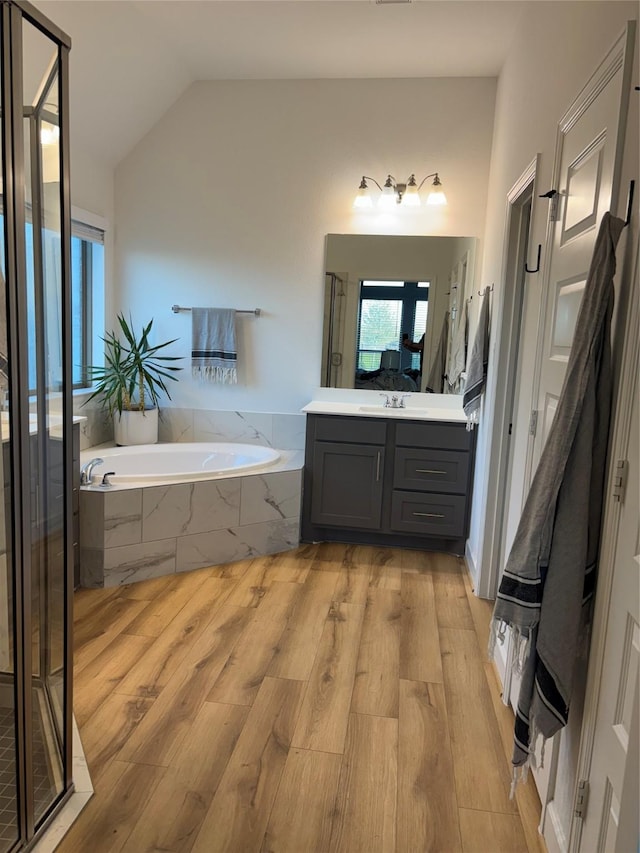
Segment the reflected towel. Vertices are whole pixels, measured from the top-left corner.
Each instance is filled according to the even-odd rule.
[[[467,418],[467,429],[472,430],[475,424],[478,423],[480,404],[486,381],[489,351],[489,288],[485,288],[479,314],[477,330],[469,362],[463,400],[463,408]]]
[[[237,383],[237,351],[235,325],[235,309],[196,308],[195,306],[192,310],[192,373],[194,377],[220,383],[233,384]]]

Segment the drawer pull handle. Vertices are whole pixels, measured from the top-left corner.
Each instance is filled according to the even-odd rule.
[[[429,469],[415,469],[417,474],[418,473],[437,474],[445,474],[448,472],[443,470]]]
[[[445,518],[444,514],[435,513],[431,513],[417,512],[414,511],[412,515],[417,516],[432,518]]]
[[[376,473],[376,481],[377,483],[380,479],[380,467],[381,455],[380,451],[377,452]]]

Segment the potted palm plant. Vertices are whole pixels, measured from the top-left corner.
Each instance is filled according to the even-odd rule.
[[[123,314],[118,314],[117,319],[122,337],[110,330],[103,339],[105,346],[105,362],[103,366],[93,366],[89,368],[95,389],[86,402],[98,397],[114,421],[114,437],[117,445],[127,445],[156,443],[158,439],[158,403],[162,393],[171,399],[166,383],[167,379],[177,381],[173,374],[182,369],[170,363],[181,359],[173,356],[159,355],[159,351],[174,343],[176,339],[152,346],[149,340],[153,320],[143,327],[139,337],[134,334],[131,318],[128,323]]]

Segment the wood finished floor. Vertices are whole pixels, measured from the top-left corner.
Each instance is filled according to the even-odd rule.
[[[473,596],[462,560],[446,555],[397,549],[323,544],[277,555],[106,590],[82,590],[75,597],[75,711],[96,793],[57,850],[61,853],[113,852],[230,853],[377,853],[504,853],[545,850],[536,830],[541,807],[532,781],[519,788],[515,801],[509,801],[512,714],[501,704],[496,678],[485,654],[491,605]]]

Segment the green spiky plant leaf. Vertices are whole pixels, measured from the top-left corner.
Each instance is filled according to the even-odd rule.
[[[108,331],[103,339],[105,346],[105,365],[88,367],[95,389],[86,402],[98,397],[110,415],[132,410],[143,411],[157,407],[162,393],[171,399],[166,380],[177,381],[178,377],[172,374],[183,369],[171,363],[182,359],[158,353],[166,347],[176,342],[177,338],[154,346],[149,341],[153,320],[143,327],[139,336],[135,335],[131,318],[128,323],[123,314],[119,314],[117,318],[121,338],[113,331]]]

